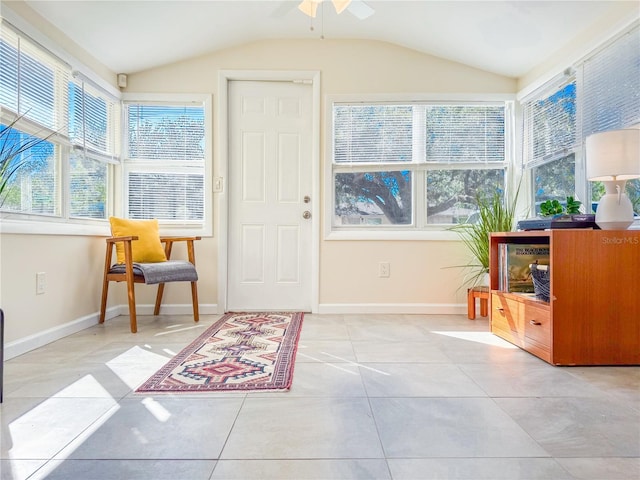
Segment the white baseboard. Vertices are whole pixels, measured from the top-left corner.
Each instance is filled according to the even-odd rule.
[[[99,313],[97,312],[66,323],[20,339],[4,345],[4,356],[5,360],[13,358],[40,347],[90,327],[94,325],[98,324]],[[121,314],[119,306],[108,308],[105,314],[105,320],[109,320]]]
[[[99,316],[99,312],[94,313],[66,323],[9,343],[4,345],[4,359],[8,360],[50,343],[98,324]],[[192,305],[171,304],[165,305],[163,304],[160,311],[161,315],[184,315],[193,314]],[[107,309],[105,315],[105,320],[108,321],[120,315],[128,315],[128,305],[117,305]],[[217,314],[217,304],[199,304],[199,312],[201,315],[208,314]],[[154,305],[137,305],[136,311],[138,315],[153,315]]]
[[[426,304],[410,303],[388,304],[378,304],[368,303],[366,304],[319,304],[318,311],[319,314],[445,314],[466,315],[467,311],[467,304]]]

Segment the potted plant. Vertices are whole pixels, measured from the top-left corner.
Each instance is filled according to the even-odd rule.
[[[546,216],[569,215],[580,214],[580,207],[583,203],[579,200],[575,200],[573,196],[566,196],[566,206],[564,206],[557,200],[548,200],[540,204],[540,216]]]
[[[595,221],[595,214],[585,213],[581,213],[580,209],[582,202],[575,200],[573,196],[566,196],[566,205],[562,205],[558,200],[548,200],[540,204],[540,217],[545,218],[551,218],[550,223],[550,228],[558,229],[561,228],[597,228]]]
[[[475,286],[486,281],[489,271],[489,256],[490,244],[489,233],[498,232],[512,231],[514,227],[516,203],[518,191],[511,203],[507,203],[499,193],[495,192],[490,198],[478,194],[476,198],[477,206],[477,221],[459,224],[450,228],[459,235],[473,257],[470,262],[462,267],[468,270],[464,284]]]

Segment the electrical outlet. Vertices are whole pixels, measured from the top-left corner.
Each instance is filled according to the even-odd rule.
[[[36,273],[36,293],[37,295],[44,294],[46,290],[46,273],[44,272],[40,272]]]
[[[390,277],[390,263],[388,262],[380,262],[379,265],[379,277],[386,278]]]

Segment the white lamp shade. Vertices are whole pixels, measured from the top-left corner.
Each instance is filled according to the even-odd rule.
[[[595,181],[629,180],[640,177],[640,129],[636,128],[627,129],[596,133],[586,137],[586,172],[588,180]]]

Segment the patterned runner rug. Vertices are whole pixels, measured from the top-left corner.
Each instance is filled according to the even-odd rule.
[[[158,393],[269,390],[285,390],[290,388],[292,382],[295,356],[303,319],[303,313],[227,313],[137,389],[137,393],[148,392]]]

